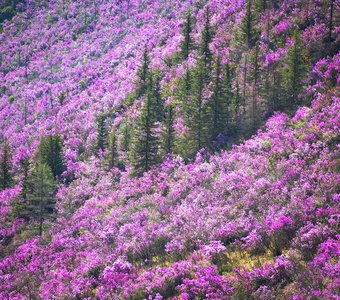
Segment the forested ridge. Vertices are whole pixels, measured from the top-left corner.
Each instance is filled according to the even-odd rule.
[[[339,164],[339,4],[334,0],[312,1],[232,0],[188,1],[129,0],[113,1],[28,0],[24,1],[2,1],[0,8],[0,299],[337,299],[339,291],[339,209]]]

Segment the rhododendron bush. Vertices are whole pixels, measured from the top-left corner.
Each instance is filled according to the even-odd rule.
[[[338,299],[340,290],[339,237],[339,161],[340,100],[338,87],[340,82],[339,23],[335,17],[340,6],[334,1],[218,1],[135,1],[64,1],[26,0],[0,5],[0,143],[0,299],[328,299]],[[164,102],[162,107],[155,105],[157,99]],[[214,119],[219,109],[223,112]]]

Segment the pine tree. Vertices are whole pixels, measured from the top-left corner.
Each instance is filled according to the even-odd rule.
[[[147,48],[146,45],[143,53],[141,66],[138,68],[137,73],[138,80],[137,81],[137,97],[140,97],[144,95],[147,89],[148,80],[150,75],[149,73],[150,63],[149,53]]]
[[[299,102],[299,94],[303,91],[305,77],[307,70],[307,66],[305,60],[303,43],[298,32],[294,32],[294,43],[292,47],[288,49],[287,54],[287,65],[283,72],[283,76],[285,91],[286,91],[285,96],[286,102],[284,105],[285,109],[294,109],[298,106]]]
[[[162,147],[165,154],[169,154],[173,153],[174,149],[175,137],[175,130],[174,126],[175,118],[175,104],[173,103],[169,103],[171,104],[168,104],[165,110],[165,119],[163,123],[162,142]]]
[[[39,146],[38,153],[38,159],[40,163],[45,164],[49,166],[55,179],[59,179],[62,174],[66,169],[64,161],[63,146],[63,141],[59,135],[50,135],[45,138],[41,139]]]
[[[0,189],[5,189],[11,186],[12,182],[12,175],[11,168],[12,170],[11,157],[11,151],[10,146],[7,140],[5,139],[2,144],[0,156]]]
[[[145,101],[144,105],[138,118],[136,124],[136,128],[134,134],[132,154],[132,160],[134,168],[134,174],[138,176],[149,170],[152,166],[158,162],[158,156],[159,140],[158,136],[156,132],[157,126],[156,101],[154,95],[151,84],[149,84],[145,97]]]
[[[180,44],[180,53],[181,59],[186,60],[188,57],[190,52],[193,48],[193,41],[191,36],[192,28],[192,18],[190,10],[187,14],[182,33],[184,37],[184,39]]]
[[[106,117],[104,116],[100,116],[97,120],[97,127],[98,131],[97,136],[97,143],[96,150],[99,151],[104,151],[107,147],[108,146],[107,144],[108,132],[106,122]]]
[[[46,164],[38,162],[30,174],[28,182],[29,186],[29,191],[27,195],[27,205],[24,212],[23,210],[21,213],[29,218],[38,222],[38,232],[41,237],[43,229],[43,224],[46,220],[51,219],[54,211],[55,201],[53,196],[56,186],[53,178],[53,174],[49,166]]]

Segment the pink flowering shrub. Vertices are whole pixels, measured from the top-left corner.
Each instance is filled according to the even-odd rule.
[[[0,191],[0,299],[268,299],[337,299],[340,287],[339,244],[339,176],[338,169],[340,114],[340,99],[338,95],[340,56],[336,47],[339,42],[339,25],[335,21],[330,33],[332,41],[328,41],[330,8],[327,1],[274,1],[266,8],[256,7],[254,31],[260,31],[252,45],[241,45],[240,28],[245,16],[247,0],[172,1],[155,0],[101,1],[48,1],[20,1],[13,19],[0,25],[0,141],[7,140],[12,150],[13,185]],[[134,128],[145,102],[143,98],[135,99],[138,67],[145,46],[150,51],[151,69],[161,71],[160,92],[166,104],[174,106],[174,124],[175,146],[180,154],[187,146],[186,139],[190,131],[183,109],[179,103],[179,80],[188,69],[194,69],[199,63],[201,31],[207,6],[211,12],[210,21],[214,35],[209,48],[214,55],[219,54],[223,68],[228,63],[235,78],[228,90],[232,95],[228,112],[240,110],[231,122],[237,125],[229,130],[244,132],[251,113],[250,107],[257,105],[259,115],[265,115],[270,96],[274,99],[284,93],[277,86],[284,83],[289,51],[295,46],[291,35],[298,27],[304,49],[302,59],[310,68],[303,79],[306,84],[301,96],[312,106],[300,106],[294,113],[268,112],[268,120],[257,128],[257,133],[236,145],[228,136],[221,136],[229,148],[215,153],[208,147],[185,159],[175,155],[167,155],[161,163],[139,177],[134,177],[129,153],[122,150],[123,138],[118,136],[118,157],[124,161],[124,165],[106,166],[107,150],[94,151],[98,137],[98,116],[107,115],[107,124],[112,132],[124,125]],[[57,133],[64,141],[63,152],[66,170],[61,176],[55,195],[56,202],[53,220],[46,222],[46,228],[39,238],[32,229],[33,222],[17,216],[20,205],[26,205],[23,185],[25,160],[33,165],[38,155],[39,139]],[[192,35],[194,48],[186,60],[176,62],[186,13],[190,9],[195,20]],[[201,91],[204,105],[214,94],[212,83]],[[254,83],[253,73],[258,62],[258,83]],[[254,56],[255,47],[259,51],[257,63]],[[274,85],[269,96],[267,83]],[[156,131],[163,129],[158,121]],[[259,5],[264,1],[250,1]]]

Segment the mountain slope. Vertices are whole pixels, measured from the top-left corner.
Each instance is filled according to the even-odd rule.
[[[257,1],[34,1],[19,3],[12,21],[5,21],[1,32],[0,99],[1,175],[5,174],[5,149],[10,149],[11,179],[0,192],[0,299],[337,299],[339,288],[339,208],[338,162],[339,152],[339,23],[330,24],[331,1]],[[220,58],[222,67],[229,65],[233,79],[227,91],[233,95],[228,111],[237,111],[229,118],[226,149],[216,147],[218,138],[194,155],[191,150],[191,119],[187,117],[181,91],[187,69],[198,75],[201,62],[207,11],[213,37],[208,45],[213,57],[212,69]],[[139,177],[134,176],[133,153],[124,150],[125,126],[129,123],[134,130],[146,105],[148,94],[138,97],[140,67],[146,48],[150,57],[150,70],[161,73],[160,94],[166,107],[175,106],[174,132],[175,150],[170,154],[159,150],[161,162]],[[45,216],[42,236],[37,233],[37,220],[26,214],[33,204],[29,202],[35,191],[26,181],[42,162],[48,139],[56,134],[62,140],[64,165],[55,180],[59,186],[54,195],[55,209]],[[189,8],[194,20],[192,29],[193,47],[187,58],[179,58],[186,16]],[[117,134],[119,164],[107,167],[112,140],[101,141],[107,127]],[[293,57],[301,61],[300,91],[288,88]],[[203,105],[214,99],[214,71],[208,74],[201,92]],[[247,15],[254,24],[255,40],[246,40],[243,30]],[[156,120],[155,133],[163,132],[164,122]],[[238,145],[230,145],[252,134],[259,127],[257,133]],[[254,12],[254,21],[249,16],[250,12]],[[281,109],[287,113],[274,112]]]

